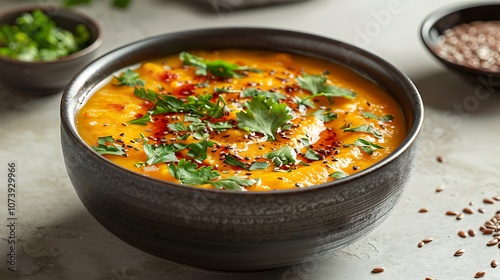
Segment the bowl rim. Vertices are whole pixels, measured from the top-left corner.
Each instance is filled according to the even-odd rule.
[[[52,18],[57,17],[63,17],[67,15],[77,16],[78,22],[84,24],[88,27],[89,25],[96,30],[96,39],[89,45],[82,49],[56,60],[46,61],[27,61],[19,60],[4,56],[0,56],[0,60],[7,62],[24,66],[35,65],[50,65],[73,60],[84,56],[95,51],[95,50],[99,48],[103,41],[103,30],[99,23],[91,16],[71,8],[61,6],[57,6],[57,13],[53,15],[48,16]],[[48,5],[29,5],[6,10],[0,12],[0,19],[6,16],[14,15],[33,11],[39,9],[46,11],[53,9],[54,6]]]
[[[420,37],[425,47],[433,56],[446,65],[460,71],[470,74],[488,76],[500,76],[500,72],[495,72],[487,71],[477,68],[473,68],[452,62],[442,57],[435,53],[432,47],[435,41],[431,39],[430,32],[435,24],[442,19],[454,13],[459,13],[465,10],[476,8],[492,6],[500,8],[500,2],[477,2],[475,3],[449,4],[435,10],[425,17],[420,28]]]
[[[257,196],[261,197],[294,195],[300,193],[309,193],[323,190],[327,188],[337,188],[368,175],[390,163],[410,148],[417,138],[423,125],[424,117],[424,108],[422,99],[416,87],[406,74],[385,60],[374,54],[350,44],[330,38],[319,35],[286,29],[262,27],[245,27],[221,27],[194,29],[160,34],[132,42],[112,50],[96,59],[75,75],[64,90],[62,95],[60,107],[61,129],[65,129],[68,135],[79,144],[79,149],[83,149],[96,160],[116,170],[120,173],[130,175],[144,182],[152,182],[147,186],[174,188],[182,190],[222,194],[230,196],[234,195]],[[261,34],[273,32],[288,36],[300,36],[305,37],[309,40],[326,40],[339,46],[344,47],[368,58],[373,62],[383,66],[385,70],[398,76],[404,85],[405,90],[412,92],[410,100],[415,108],[413,123],[407,130],[407,135],[395,150],[384,158],[366,169],[341,179],[312,186],[301,188],[273,191],[249,191],[245,192],[198,188],[198,187],[171,182],[142,175],[118,165],[97,153],[87,144],[83,140],[76,129],[76,116],[68,110],[71,103],[71,96],[75,94],[86,100],[92,95],[93,88],[87,88],[84,95],[78,93],[87,85],[85,75],[92,74],[91,68],[106,60],[112,61],[113,57],[117,58],[128,52],[136,52],[135,48],[139,45],[139,51],[150,43],[160,40],[169,40],[168,38],[174,36],[184,36],[198,33],[213,32],[224,32],[229,30],[241,32],[241,34],[251,31]],[[90,86],[97,88],[102,80]],[[339,64],[349,68],[344,62],[335,61]],[[274,50],[271,46],[268,50]],[[359,73],[356,69],[350,68]]]

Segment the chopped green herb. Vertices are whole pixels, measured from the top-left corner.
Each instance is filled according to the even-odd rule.
[[[246,131],[253,132],[258,132],[267,135],[271,140],[276,141],[276,134],[280,128],[290,120],[292,119],[292,115],[288,106],[284,103],[279,103],[272,99],[258,95],[245,103],[246,110],[236,113],[238,123],[238,127]]]
[[[288,98],[283,94],[279,92],[263,91],[259,90],[255,88],[246,88],[248,89],[244,89],[241,93],[241,96],[244,97],[248,98],[250,97],[254,97],[258,95],[264,96],[268,98],[271,98],[277,102],[280,100],[284,100]]]
[[[335,179],[340,179],[348,177],[349,176],[345,173],[341,171],[336,171],[329,175],[331,177]]]
[[[213,147],[214,143],[210,141],[204,140],[196,143],[192,143],[187,146],[188,151],[187,155],[192,158],[196,160],[201,161],[205,160],[207,157],[207,150],[209,147]]]
[[[343,132],[362,132],[371,134],[377,138],[379,139],[383,138],[383,136],[381,132],[370,125],[363,125],[361,126],[349,128],[344,128]]]
[[[357,139],[354,143],[355,146],[359,147],[365,152],[369,155],[371,155],[375,150],[379,149],[383,149],[383,147],[377,144],[361,138],[359,139]]]
[[[337,114],[330,111],[321,110],[317,110],[313,112],[312,115],[316,116],[318,119],[324,122],[328,122],[334,120],[338,118],[338,116]]]
[[[187,52],[181,52],[179,56],[180,59],[185,65],[197,67],[196,75],[202,76],[206,76],[209,71],[212,75],[221,77],[230,78],[241,78],[247,76],[239,72],[245,71],[256,72],[262,72],[257,69],[244,66],[240,66],[236,64],[221,60],[206,61],[200,57],[198,57]]]
[[[253,170],[264,170],[268,168],[270,164],[267,162],[253,162],[249,168],[248,170],[252,171]]]
[[[129,69],[127,69],[118,77],[116,77],[119,86],[131,86],[129,87],[136,86],[141,86],[141,87],[145,85],[145,81],[141,79],[139,74]]]
[[[366,118],[375,119],[382,122],[390,122],[395,118],[393,117],[395,116],[387,114],[389,115],[378,116],[370,112],[362,111],[361,114]]]
[[[297,81],[300,87],[311,92],[312,94],[300,100],[299,103],[300,104],[314,108],[314,104],[309,100],[312,98],[322,96],[326,97],[331,103],[333,97],[341,97],[351,99],[355,98],[356,94],[352,91],[348,89],[339,87],[334,85],[326,84],[327,80],[326,76],[320,75],[309,75],[303,72],[301,76],[297,77]]]
[[[215,172],[211,166],[203,166],[197,169],[196,170],[197,165],[182,158],[177,164],[173,163],[169,163],[168,169],[171,175],[178,179],[181,183],[189,185],[194,185],[211,184],[214,188],[238,191],[244,191],[246,186],[250,186],[256,183],[257,180],[234,176],[233,177],[216,180],[214,180],[220,177],[220,173],[216,171]]]
[[[225,157],[224,163],[229,165],[234,166],[241,168],[245,170],[249,170],[249,167],[244,163],[240,161],[235,157],[229,154],[228,153]]]
[[[131,120],[127,123],[131,124],[146,125],[148,124],[146,123],[152,122],[151,113],[149,112],[142,117],[137,119]]]
[[[297,161],[297,155],[294,149],[293,149],[289,146],[283,146],[283,147],[277,150],[264,155],[264,158],[271,160],[277,168],[278,168],[285,165],[295,165]]]
[[[306,158],[312,161],[316,161],[321,159],[321,158],[316,152],[309,148],[306,152],[304,156]]]
[[[6,56],[16,60],[27,61],[53,61],[71,54],[85,48],[90,38],[89,30],[83,25],[77,25],[74,31],[65,30],[57,26],[55,22],[46,14],[41,10],[37,9],[29,13],[24,13],[17,18],[14,25],[10,25],[4,24],[0,26],[0,56]]]
[[[153,144],[146,144],[147,142],[144,145],[144,150],[147,156],[146,164],[151,165],[159,163],[170,162],[174,162],[179,161],[175,154],[176,150],[173,144],[161,144],[157,146]]]
[[[122,146],[114,143],[116,143],[116,142],[112,136],[107,136],[103,137],[98,137],[98,146],[91,146],[93,150],[102,155],[106,154],[111,155],[121,155],[121,156],[125,155],[125,151],[124,151]]]

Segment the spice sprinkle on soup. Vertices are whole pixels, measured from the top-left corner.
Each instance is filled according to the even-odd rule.
[[[279,52],[255,50],[224,49],[218,50],[184,52],[156,60],[146,61],[136,68],[128,68],[113,77],[109,83],[98,89],[77,114],[77,128],[83,140],[97,152],[118,165],[141,174],[163,180],[202,188],[238,191],[267,191],[300,188],[321,184],[346,177],[369,167],[382,159],[397,148],[407,134],[401,109],[388,93],[371,81],[342,66],[313,58]]]

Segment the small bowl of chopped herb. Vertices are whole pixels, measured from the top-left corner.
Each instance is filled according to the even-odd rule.
[[[435,58],[449,69],[461,75],[470,81],[496,87],[500,86],[500,35],[500,4],[488,2],[475,2],[444,7],[433,12],[423,21],[421,28],[421,38],[425,46]]]
[[[94,19],[76,11],[60,7],[49,7],[38,6],[34,7],[26,7],[1,13],[0,18],[0,80],[8,87],[17,92],[39,95],[52,94],[62,90],[73,76],[93,58],[102,41],[100,28]]]

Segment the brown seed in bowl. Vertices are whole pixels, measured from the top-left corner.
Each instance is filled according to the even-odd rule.
[[[377,268],[373,268],[371,272],[374,273],[380,273],[385,271],[385,268],[383,267],[375,267]]]

